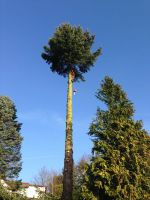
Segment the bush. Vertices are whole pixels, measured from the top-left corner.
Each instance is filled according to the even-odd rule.
[[[2,186],[0,186],[0,200],[27,200],[27,198],[22,196],[22,195],[8,191]]]

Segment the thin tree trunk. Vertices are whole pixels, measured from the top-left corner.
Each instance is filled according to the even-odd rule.
[[[67,98],[67,102],[66,119],[66,133],[65,150],[64,168],[63,186],[63,189],[62,200],[72,200],[73,181],[73,152],[72,135],[72,78],[71,71],[68,76],[68,85]]]

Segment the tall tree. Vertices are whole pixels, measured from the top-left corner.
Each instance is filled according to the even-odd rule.
[[[83,74],[89,71],[91,66],[93,66],[94,62],[101,52],[101,49],[99,49],[93,53],[91,52],[91,48],[94,41],[95,36],[90,34],[88,31],[83,31],[80,26],[76,27],[68,24],[63,24],[57,28],[52,38],[50,38],[47,46],[44,46],[44,53],[42,53],[42,57],[49,65],[50,63],[50,68],[53,72],[57,72],[58,74],[68,78],[67,104],[66,123],[66,134],[65,149],[64,170],[63,191],[62,200],[72,200],[72,196],[73,174],[73,155],[72,132],[72,81],[84,80]]]
[[[92,147],[93,156],[89,165],[87,165],[84,185],[82,189],[83,191],[83,199],[90,200],[122,200],[126,199],[133,200],[146,200],[150,198],[150,167],[148,163],[149,162],[150,148],[150,138],[147,132],[143,128],[142,121],[135,121],[133,117],[134,117],[134,110],[132,102],[128,99],[126,94],[119,85],[114,83],[112,79],[106,76],[103,82],[102,81],[101,89],[99,89],[96,96],[100,100],[106,104],[108,110],[102,110],[98,108],[96,118],[92,123],[89,130],[89,134],[93,139],[93,149]]]
[[[12,178],[17,178],[21,169],[21,151],[20,153],[21,147],[22,137],[20,134],[21,124],[17,121],[16,110],[15,106],[11,100],[8,97],[2,96],[0,98],[0,178],[5,178],[3,179]]]

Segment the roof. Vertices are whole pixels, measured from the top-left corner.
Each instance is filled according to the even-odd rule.
[[[22,182],[21,187],[24,188],[28,188],[30,186],[39,187],[43,187],[44,188],[46,187],[41,185],[31,184],[26,182]]]
[[[38,187],[42,187],[45,188],[45,186],[42,185],[32,184],[26,182],[21,182],[20,185],[21,188],[29,188],[29,186],[33,186],[38,188]],[[17,183],[15,181],[10,181],[10,180],[2,180],[2,179],[0,179],[2,184],[3,184],[5,187],[8,187],[9,189],[11,189],[11,185],[12,185],[12,183]],[[4,184],[5,184],[5,185]]]

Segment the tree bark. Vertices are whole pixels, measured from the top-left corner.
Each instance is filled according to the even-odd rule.
[[[72,200],[73,181],[73,152],[72,135],[72,78],[71,71],[68,76],[68,85],[67,98],[67,102],[66,119],[66,132],[65,149],[65,154],[64,165],[63,182],[63,187],[62,200]]]

